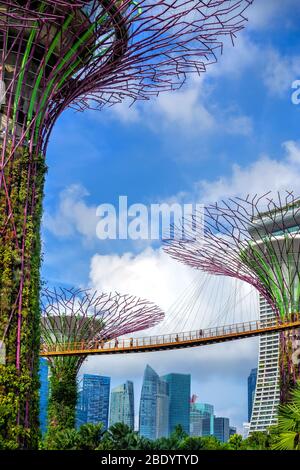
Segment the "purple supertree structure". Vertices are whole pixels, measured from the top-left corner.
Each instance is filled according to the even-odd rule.
[[[71,348],[73,343],[84,343],[84,349],[95,347],[95,340],[100,343],[117,338],[121,335],[127,334],[146,329],[156,325],[164,318],[164,314],[159,307],[148,301],[130,295],[98,293],[92,290],[70,289],[61,288],[52,290],[46,289],[42,291],[42,311],[41,328],[42,348],[46,351],[65,346]],[[70,356],[52,357],[48,359],[50,363],[50,398],[48,411],[49,415],[48,421],[51,428],[72,428],[75,424],[75,410],[77,398],[76,376],[86,356]]]
[[[222,47],[222,38],[228,37],[233,39],[244,23],[244,11],[253,0],[65,0],[0,0],[0,150],[1,154],[0,173],[0,333],[6,348],[6,364],[0,366],[0,410],[11,409],[2,419],[1,434],[5,442],[17,442],[19,446],[33,446],[37,441],[33,437],[37,419],[38,392],[39,308],[40,229],[44,176],[46,171],[45,155],[51,131],[58,116],[68,107],[81,111],[87,108],[99,108],[119,102],[126,98],[133,100],[146,99],[163,91],[179,88],[188,74],[204,72],[206,65],[216,61],[216,51]]]
[[[274,319],[282,321],[293,320],[300,313],[300,198],[295,197],[292,192],[287,192],[283,195],[272,196],[270,192],[260,197],[233,198],[204,208],[203,224],[197,234],[195,219],[196,215],[185,221],[180,229],[181,239],[175,236],[166,240],[165,250],[174,258],[194,268],[216,275],[223,275],[240,279],[254,286],[266,301],[274,315]],[[290,389],[300,377],[300,331],[295,329],[281,334],[280,351],[280,380],[281,402],[288,400]]]

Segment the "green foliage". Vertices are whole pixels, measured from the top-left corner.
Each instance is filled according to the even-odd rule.
[[[177,449],[184,450],[194,450],[196,451],[201,450],[220,450],[224,448],[224,445],[213,436],[203,437],[196,437],[188,436],[184,438],[178,443],[178,445]]]
[[[112,426],[104,433],[103,438],[100,445],[98,446],[98,450],[136,450],[141,449],[141,445],[148,444],[150,445],[150,441],[147,440],[140,437],[137,432],[134,432],[133,430],[123,423],[117,423]]]
[[[72,428],[58,429],[60,428],[50,428],[42,444],[42,449],[47,450],[95,450],[99,446],[102,435],[102,424],[92,425],[94,424],[86,424],[81,426],[79,430]]]
[[[272,434],[267,432],[253,432],[248,438],[243,441],[242,448],[246,450],[269,450],[271,449],[272,441]]]
[[[238,434],[235,434],[229,437],[228,445],[229,449],[234,450],[241,450],[243,447],[243,440],[242,436]]]
[[[160,438],[153,441],[141,436],[126,425],[122,423],[116,423],[104,432],[102,424],[96,425],[90,424],[82,425],[78,431],[73,428],[50,428],[41,446],[42,449],[55,450],[115,450],[119,451],[124,450],[145,450],[143,451],[176,450],[196,451],[205,450],[271,450],[272,445],[277,437],[277,433],[276,429],[271,429],[267,433],[259,432],[255,432],[248,438],[244,440],[241,435],[236,434],[230,437],[228,443],[223,443],[213,436],[201,437],[188,436],[179,425],[168,438]]]
[[[40,227],[42,208],[44,177],[46,170],[44,159],[40,154],[30,154],[27,148],[18,147],[4,169],[4,174],[9,200],[2,185],[0,192],[0,230],[1,234],[0,255],[0,337],[5,336],[6,358],[6,364],[0,367],[0,445],[10,448],[37,448],[39,435],[38,424],[38,409],[39,403],[38,394],[39,384],[38,380],[40,325],[40,313],[39,304],[41,248],[40,243]],[[21,344],[20,355],[20,364],[17,371],[17,345],[18,329]],[[11,155],[11,148],[9,143],[6,149],[6,156]],[[12,215],[8,220],[7,216],[12,211]]]
[[[298,381],[295,387],[291,392],[290,399],[288,403],[279,406],[278,424],[274,431],[277,431],[272,448],[276,450],[300,450],[300,381]]]

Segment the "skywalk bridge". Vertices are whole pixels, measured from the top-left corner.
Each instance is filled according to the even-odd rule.
[[[162,335],[147,336],[138,338],[130,338],[101,341],[70,343],[59,343],[49,346],[42,344],[39,356],[46,357],[64,356],[122,354],[148,352],[168,350],[202,346],[253,337],[271,333],[286,331],[300,328],[300,314],[296,314],[292,320],[271,322],[261,321],[253,321],[197,330],[193,331]]]

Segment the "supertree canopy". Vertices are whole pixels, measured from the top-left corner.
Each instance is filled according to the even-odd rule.
[[[205,207],[203,217],[203,231],[200,236],[194,229],[196,215],[185,221],[181,232],[185,235],[180,239],[176,237],[166,240],[165,250],[173,257],[194,268],[216,275],[223,275],[238,278],[254,286],[265,299],[277,318],[281,320],[293,320],[300,311],[300,198],[296,198],[292,192],[286,192],[284,196],[280,195],[274,196],[268,193],[260,197],[235,198]],[[300,377],[300,363],[298,355],[300,343],[300,332],[295,330],[281,333],[280,356],[281,378],[281,398],[283,402],[289,397],[289,390]]]
[[[87,108],[96,108],[122,101],[126,97],[133,100],[146,99],[163,91],[179,88],[189,73],[205,71],[206,65],[216,60],[216,49],[221,48],[223,37],[234,38],[245,22],[244,11],[253,0],[69,0],[0,0],[0,152],[1,156],[0,177],[0,333],[6,347],[6,364],[0,368],[0,410],[10,410],[2,419],[0,434],[8,445],[23,447],[35,446],[37,442],[38,386],[37,376],[39,343],[40,229],[44,178],[46,170],[45,155],[50,133],[57,118],[69,106],[81,111]]]
[[[129,295],[97,293],[90,290],[65,289],[53,290],[45,289],[42,293],[42,309],[41,332],[43,348],[53,350],[57,345],[66,346],[76,342],[84,342],[84,348],[93,347],[95,340],[102,341],[111,340],[127,333],[127,334],[154,326],[162,320],[164,316],[163,312],[155,305],[150,302]],[[61,356],[49,358],[50,366],[50,377],[49,422],[50,428],[69,428],[75,426],[75,410],[77,398],[76,378],[78,370],[87,356]]]

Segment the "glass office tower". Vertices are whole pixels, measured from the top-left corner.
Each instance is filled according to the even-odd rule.
[[[255,392],[257,377],[257,368],[253,368],[255,369],[252,369],[249,376],[248,377],[248,422],[250,423],[252,412],[254,400]]]
[[[200,403],[194,402],[190,404],[190,436],[210,436],[214,434],[214,406],[206,403]]]
[[[98,375],[84,374],[81,386],[81,391],[79,389],[77,409],[77,425],[88,423],[96,424],[103,423],[104,429],[108,428],[109,399],[110,393],[110,377],[106,377]]]
[[[110,408],[110,417],[109,422],[110,426],[111,426],[118,422],[123,423],[130,427],[133,431],[134,427],[134,389],[133,382],[129,381],[125,381],[127,382],[116,387],[111,391]]]
[[[191,384],[191,378],[190,374],[182,374],[172,373],[161,377],[161,379],[168,383],[169,389],[169,435],[173,432],[176,426],[180,424],[185,432],[189,435],[190,429],[190,406]]]
[[[230,432],[229,418],[219,417],[215,417],[214,420],[214,436],[220,441],[224,443],[228,441],[229,440]]]
[[[145,369],[141,394],[139,414],[139,434],[153,440],[163,436],[168,436],[169,430],[169,399],[168,384],[158,376],[158,375],[148,364]]]

